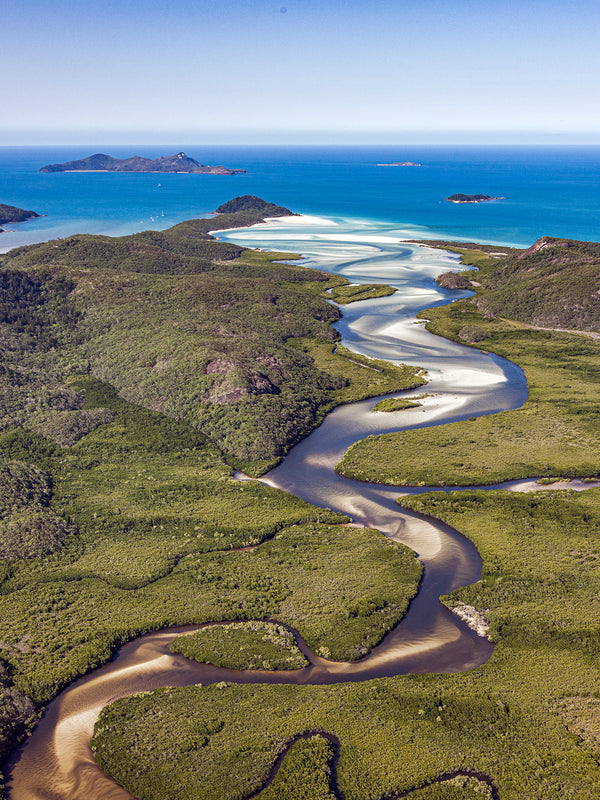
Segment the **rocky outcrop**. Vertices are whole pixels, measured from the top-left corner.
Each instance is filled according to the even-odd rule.
[[[490,625],[488,620],[485,615],[490,609],[484,609],[483,611],[479,611],[472,606],[466,604],[458,601],[450,610],[458,616],[473,630],[481,637],[487,637]]]
[[[447,198],[446,201],[458,204],[485,202],[495,200],[506,199],[501,197],[497,197],[481,194],[470,195],[458,193],[459,194],[454,194]]]
[[[281,390],[266,374],[257,370],[248,370],[236,364],[228,358],[220,357],[209,362],[205,369],[205,374],[220,375],[225,376],[220,380],[216,380],[211,387],[207,398],[209,402],[219,404],[227,404],[246,399],[253,395],[272,394],[279,394]]]
[[[522,252],[519,256],[520,259],[523,259],[530,255],[537,253],[552,247],[567,248],[575,246],[578,243],[571,240],[554,238],[549,236],[544,236],[539,239],[529,248]]]
[[[452,272],[448,272],[440,275],[435,279],[439,286],[443,288],[456,290],[465,289],[470,289],[472,286],[471,281],[459,273]]]

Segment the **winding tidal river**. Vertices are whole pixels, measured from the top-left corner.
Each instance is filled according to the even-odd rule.
[[[440,604],[438,596],[480,578],[481,561],[473,544],[448,526],[410,514],[397,507],[395,498],[411,490],[366,485],[337,476],[333,469],[351,443],[371,434],[439,424],[521,406],[528,393],[522,370],[504,360],[429,334],[415,319],[416,311],[460,296],[437,288],[431,278],[458,265],[456,259],[440,251],[400,243],[391,226],[301,217],[279,219],[266,225],[220,233],[220,238],[251,246],[304,253],[307,265],[338,272],[353,282],[382,282],[399,288],[394,296],[344,306],[344,316],[338,326],[346,346],[365,355],[426,368],[429,384],[405,396],[428,393],[420,408],[394,413],[370,413],[376,399],[336,408],[310,436],[293,448],[281,465],[265,476],[264,481],[317,505],[345,512],[357,523],[372,526],[416,551],[425,569],[422,584],[403,621],[364,659],[355,663],[334,663],[315,656],[300,642],[311,666],[295,672],[238,672],[196,664],[169,652],[169,644],[181,630],[172,629],[144,636],[124,646],[110,663],[75,682],[50,703],[42,720],[13,763],[8,787],[10,800],[102,800],[132,797],[97,768],[89,747],[95,721],[102,707],[118,697],[163,686],[180,686],[217,681],[288,683],[332,683],[419,672],[447,672],[467,670],[488,660],[493,647]]]

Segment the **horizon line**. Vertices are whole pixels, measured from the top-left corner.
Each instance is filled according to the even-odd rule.
[[[480,141],[408,141],[404,142],[384,141],[342,141],[338,142],[326,141],[242,141],[230,142],[179,140],[174,139],[161,141],[128,140],[99,142],[98,140],[64,141],[43,141],[22,143],[14,142],[0,142],[0,148],[71,147],[106,147],[145,146],[154,147],[169,146],[183,147],[187,146],[202,147],[376,147],[468,147],[479,146],[484,147],[545,146],[579,146],[600,147],[600,135],[598,139],[587,141],[578,140],[556,141],[523,140],[517,141],[502,141],[498,140]],[[179,141],[178,145],[173,143]]]

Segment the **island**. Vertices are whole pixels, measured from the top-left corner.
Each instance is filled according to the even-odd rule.
[[[254,195],[242,195],[234,198],[220,205],[216,210],[216,214],[232,214],[242,212],[248,214],[260,215],[264,219],[277,217],[294,216],[300,216],[284,207],[271,203],[266,202],[260,198]]]
[[[98,172],[176,173],[231,175],[246,173],[245,169],[231,169],[222,165],[214,166],[205,165],[188,156],[183,151],[173,155],[164,156],[154,159],[137,156],[124,159],[120,159],[101,153],[95,154],[83,159],[56,164],[46,165],[39,170],[46,173],[91,171]]]
[[[405,161],[407,162],[403,162],[381,163],[376,166],[393,167],[397,166],[402,167],[422,167],[422,164],[420,163],[409,161]]]
[[[470,195],[459,193],[452,195],[445,200],[456,204],[477,203],[506,199],[502,197],[494,197],[489,195],[479,194]]]
[[[0,224],[21,222],[29,219],[38,217],[40,215],[33,211],[7,205],[3,204],[0,204]],[[0,227],[0,232],[4,232],[3,231]]]

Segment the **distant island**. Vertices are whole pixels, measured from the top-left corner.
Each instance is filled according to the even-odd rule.
[[[405,161],[407,162],[403,162],[381,163],[376,166],[393,167],[397,166],[402,167],[422,167],[422,164],[420,163],[409,161]]]
[[[186,173],[230,175],[248,172],[243,169],[231,169],[221,165],[217,166],[211,166],[205,165],[188,156],[183,151],[174,155],[164,156],[154,159],[137,156],[124,159],[115,158],[105,154],[95,154],[83,159],[71,161],[60,164],[53,164],[42,167],[39,172],[53,173],[58,172],[94,171],[101,172],[171,173]]]
[[[0,224],[21,222],[29,219],[38,217],[40,215],[33,211],[19,208],[3,204],[0,204]],[[1,228],[0,227],[0,232],[3,232]]]
[[[447,198],[446,201],[459,204],[464,203],[477,203],[505,199],[502,197],[497,197],[481,194],[470,195],[458,193],[459,194],[454,194]]]

